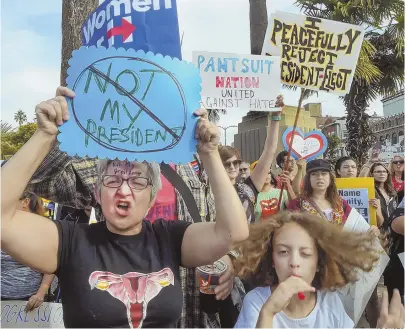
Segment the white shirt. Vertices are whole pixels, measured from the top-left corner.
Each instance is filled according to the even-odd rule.
[[[346,313],[343,305],[338,295],[334,292],[317,291],[317,298],[315,307],[307,317],[298,319],[289,318],[284,312],[280,312],[275,315],[273,321],[273,328],[353,328],[354,324],[352,320]],[[258,320],[260,310],[271,295],[270,287],[258,287],[249,292],[244,298],[242,308],[236,324],[234,328],[255,328]]]

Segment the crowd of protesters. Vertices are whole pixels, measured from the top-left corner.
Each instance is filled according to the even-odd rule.
[[[2,300],[27,300],[27,311],[39,306],[44,301],[55,275],[57,276],[66,327],[249,327],[324,327],[347,328],[357,325],[348,315],[335,289],[356,282],[358,270],[370,272],[380,258],[376,245],[380,240],[391,259],[383,275],[388,292],[384,293],[381,307],[375,305],[373,294],[365,311],[371,327],[404,327],[404,269],[398,255],[404,252],[404,204],[403,200],[404,158],[396,156],[387,167],[375,154],[361,169],[351,157],[340,158],[334,167],[325,159],[294,161],[285,150],[276,156],[283,99],[280,95],[276,104],[280,111],[270,113],[266,140],[260,158],[252,164],[242,160],[238,149],[219,145],[219,130],[208,119],[205,109],[194,112],[199,119],[196,125],[197,152],[192,164],[179,164],[169,168],[163,164],[70,157],[59,150],[56,141],[59,127],[70,118],[66,98],[74,98],[74,91],[59,86],[55,98],[40,103],[36,108],[38,131],[2,168]],[[354,178],[358,176],[374,178],[376,197],[368,201],[376,210],[378,223],[367,232],[350,232],[343,229],[352,209],[339,195],[335,178]],[[152,208],[159,206],[157,196],[162,187],[162,176],[174,183],[176,220],[157,219],[152,222],[144,219]],[[196,267],[207,265],[213,267],[218,261],[226,265],[208,305],[206,296],[201,292]],[[45,218],[38,195],[60,205],[56,219]],[[96,224],[88,224],[92,208],[97,219]]]

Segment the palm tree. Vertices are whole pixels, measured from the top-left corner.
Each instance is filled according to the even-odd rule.
[[[369,103],[380,95],[385,96],[395,93],[403,82],[404,14],[404,3],[400,0],[297,0],[296,3],[306,15],[344,22],[359,25],[365,25],[368,29],[361,50],[353,82],[349,94],[343,98],[347,113],[348,142],[346,148],[349,154],[355,158],[361,166],[366,160],[367,152],[373,143],[374,138],[368,123],[368,116],[365,111]],[[267,26],[267,17],[266,0],[250,0],[251,53],[260,55]],[[383,21],[390,21],[385,29],[381,27]],[[370,27],[375,28],[370,32]]]
[[[81,32],[81,28],[90,13],[98,7],[99,1],[97,0],[62,0],[62,53],[61,74],[60,81],[61,85],[66,85],[65,79],[66,81],[68,63],[73,51],[77,49],[82,45]]]
[[[0,126],[0,134],[2,135],[12,131],[13,129],[11,125],[12,124],[10,124],[6,122],[1,121]]]
[[[25,112],[20,109],[15,113],[14,118],[14,119],[19,125],[20,126],[25,122],[27,121],[27,117],[25,113]]]
[[[375,140],[368,122],[369,115],[365,112],[369,103],[379,96],[388,96],[396,93],[403,84],[404,76],[403,72],[404,60],[403,52],[404,46],[404,3],[400,0],[354,0],[350,1],[342,0],[297,0],[296,4],[300,6],[306,15],[327,19],[341,21],[347,23],[366,26],[366,31],[354,77],[349,93],[343,97],[343,102],[346,108],[347,114],[346,123],[348,131],[348,141],[346,147],[348,154],[355,158],[361,166],[367,160],[368,152]],[[384,21],[390,22],[386,28],[381,27]]]

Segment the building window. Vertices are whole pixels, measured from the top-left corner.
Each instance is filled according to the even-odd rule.
[[[392,145],[396,145],[398,143],[397,138],[397,137],[396,133],[392,133]]]
[[[380,143],[382,143],[383,145],[384,141],[384,136],[381,135],[380,138]]]
[[[381,130],[385,129],[385,125],[386,124],[382,123],[382,129]]]
[[[388,127],[391,128],[392,124],[390,119],[388,122]]]
[[[386,140],[390,140],[391,139],[389,134],[386,135]]]
[[[401,143],[403,141],[404,137],[404,132],[402,131],[401,130],[398,134],[398,142]]]

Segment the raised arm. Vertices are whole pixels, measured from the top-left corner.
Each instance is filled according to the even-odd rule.
[[[57,255],[59,238],[57,228],[54,222],[39,215],[17,210],[18,201],[35,171],[55,144],[58,131],[58,126],[68,119],[68,108],[65,96],[74,97],[74,92],[67,88],[59,87],[55,98],[39,104],[36,108],[38,128],[32,138],[2,167],[2,204],[1,239],[2,249],[19,262],[47,274],[53,273],[57,267]]]
[[[196,223],[189,226],[185,232],[182,244],[182,265],[185,267],[193,267],[204,265],[211,264],[229,252],[234,244],[242,241],[248,237],[248,228],[247,221],[244,209],[223,165],[218,151],[219,133],[218,129],[206,119],[206,110],[200,110],[195,113],[202,116],[198,124],[196,131],[196,136],[199,140],[198,147],[198,153],[209,178],[213,194],[215,199],[216,213],[216,223]]]
[[[273,161],[277,147],[279,128],[279,122],[281,118],[281,112],[271,112],[270,114],[267,135],[263,151],[256,165],[254,170],[251,174],[251,179],[257,190],[261,191],[266,180],[268,173]],[[276,106],[280,107],[284,106],[282,95],[277,98]]]

